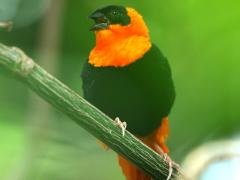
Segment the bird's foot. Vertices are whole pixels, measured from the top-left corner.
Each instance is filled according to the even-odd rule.
[[[170,180],[173,172],[173,162],[170,157],[169,157],[167,153],[164,153],[163,155],[164,161],[168,163],[169,167],[169,171],[168,176],[166,180]]]
[[[125,136],[126,126],[127,128],[127,123],[125,122],[121,122],[121,120],[117,117],[116,117],[114,122],[115,122],[116,125],[122,129],[122,134],[123,138]]]
[[[173,168],[177,168],[175,169],[180,170],[180,166],[176,163],[173,161],[172,160],[168,154],[166,153],[164,153],[163,156],[165,162],[168,163],[169,167],[169,172],[168,176],[166,180],[170,180],[172,176],[173,172]]]

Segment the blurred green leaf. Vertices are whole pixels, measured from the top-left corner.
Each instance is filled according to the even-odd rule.
[[[13,21],[15,29],[17,27],[19,27],[26,26],[37,20],[39,18],[44,14],[49,6],[50,2],[50,0],[1,0],[0,3],[0,21],[5,21],[9,20]]]
[[[1,0],[0,3],[0,21],[5,21],[12,20],[15,16],[16,12],[18,8],[18,6],[21,0]]]

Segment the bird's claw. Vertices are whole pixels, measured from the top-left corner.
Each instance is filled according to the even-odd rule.
[[[123,138],[125,136],[126,126],[127,128],[127,123],[125,122],[121,122],[121,121],[117,116],[115,119],[115,124],[122,129],[122,134]]]
[[[169,167],[169,171],[168,176],[166,180],[170,180],[173,173],[173,162],[170,157],[169,157],[167,153],[164,153],[163,155],[164,161],[168,163]]]
[[[179,172],[180,170],[180,165],[179,165],[173,161],[172,160],[168,155],[167,153],[164,153],[163,156],[164,161],[167,163],[168,163],[169,167],[169,171],[168,176],[166,180],[170,180],[172,176],[173,172],[173,168],[176,168]],[[184,174],[182,172],[179,173]]]

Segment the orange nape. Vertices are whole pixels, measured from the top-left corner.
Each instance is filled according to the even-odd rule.
[[[165,146],[165,142],[168,136],[169,132],[169,128],[168,117],[164,117],[162,121],[161,126],[150,135],[146,137],[142,138],[139,138],[140,140],[159,154],[168,153],[169,151],[166,145]],[[124,159],[123,157],[119,156],[118,157],[119,163],[126,178],[126,180],[151,180],[151,177],[143,172],[143,171],[139,169],[134,165],[130,162]]]
[[[134,62],[139,59],[151,48],[151,44],[148,29],[142,17],[138,12],[131,8],[127,8],[128,14],[130,16],[131,20],[130,24],[126,26],[118,25],[120,24],[109,25],[108,29],[96,31],[96,45],[91,51],[89,57],[89,63],[96,67],[105,67],[109,66],[116,67],[123,67],[128,65]]]

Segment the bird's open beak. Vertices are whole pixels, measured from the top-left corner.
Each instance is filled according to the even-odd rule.
[[[94,13],[89,16],[89,18],[94,20],[95,22],[95,24],[89,29],[92,31],[97,31],[107,29],[109,25],[109,21],[104,14],[97,12]]]

